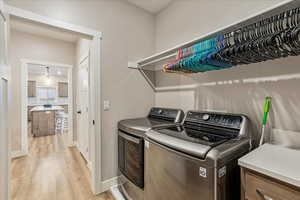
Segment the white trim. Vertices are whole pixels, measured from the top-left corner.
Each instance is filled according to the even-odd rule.
[[[112,186],[110,190],[113,196],[116,200],[125,200],[125,199],[119,189],[118,186]]]
[[[28,83],[28,64],[25,60],[21,60],[21,74],[20,78],[21,98],[21,151],[24,152],[28,153],[28,89],[27,91]]]
[[[135,69],[139,69],[138,66],[137,62],[128,62],[128,68]]]
[[[0,76],[0,134],[0,175],[1,173],[0,182],[0,199],[3,200],[9,199],[10,195],[10,163],[10,156],[9,152],[10,146],[10,139],[8,131],[7,123],[8,109],[8,81]]]
[[[89,132],[91,135],[92,140],[91,141],[90,152],[91,150],[92,174],[92,180],[93,190],[95,194],[103,192],[101,181],[101,158],[102,128],[102,88],[101,90],[102,82],[101,53],[101,37],[94,37],[91,44],[90,57],[90,88],[89,92],[90,96],[89,100],[90,102],[89,111],[90,121]]]
[[[68,30],[77,33],[83,34],[88,36],[97,37],[102,37],[102,33],[98,31],[81,26],[63,22],[49,17],[44,16],[25,10],[15,7],[4,4],[4,8],[7,13],[14,16],[27,19],[28,20],[37,22],[59,28]]]
[[[89,59],[90,53],[90,47],[89,50],[84,53],[79,60],[79,65],[83,63],[88,57]]]
[[[74,147],[76,147],[78,151],[84,160],[86,161],[86,165],[91,172],[92,172],[92,162],[86,159],[80,150],[79,146],[78,141],[74,141]]]
[[[12,152],[11,153],[11,158],[13,159],[22,157],[27,156],[28,153],[27,152],[19,151],[14,151]]]
[[[73,124],[74,120],[73,118],[74,114],[73,100],[73,66],[69,66],[71,67],[68,67],[68,145],[69,147],[73,146],[74,142],[74,129]],[[59,66],[61,65],[57,65],[55,66]]]
[[[87,166],[90,171],[92,171],[92,162],[88,161],[87,162]]]
[[[69,92],[68,99],[68,147],[73,146],[74,141],[72,140],[74,139],[73,130],[73,79],[72,74],[73,66],[64,64],[33,60],[25,59],[21,59],[21,86],[20,84],[21,92],[21,151],[27,154],[28,152],[28,97],[28,89],[27,91],[28,83],[28,65],[31,64],[45,65],[49,66],[62,67],[68,68],[68,94]]]
[[[9,31],[9,16],[3,10],[3,2],[4,1],[0,0],[1,5],[0,28],[0,34],[5,36],[0,38],[0,48],[4,48],[4,56],[0,57],[1,63],[3,63],[3,66],[0,66],[0,134],[0,175],[1,173],[0,180],[0,199],[6,200],[10,199],[11,193],[10,186],[10,177],[11,173],[10,172],[11,160],[10,156],[11,142],[11,138],[9,133],[8,120],[9,116],[8,111],[8,97],[10,76],[10,72],[8,66],[8,53]]]
[[[118,185],[118,183],[119,177],[114,177],[112,178],[102,182],[102,187],[103,191],[107,191],[111,189],[113,187]]]
[[[59,28],[91,37],[93,40],[91,49],[89,53],[94,55],[92,60],[90,64],[90,68],[95,72],[95,76],[91,79],[91,83],[93,83],[94,87],[90,87],[91,90],[95,90],[94,96],[96,97],[95,102],[89,102],[92,103],[89,107],[97,114],[91,115],[90,124],[94,124],[92,119],[94,119],[96,123],[92,127],[90,131],[94,142],[91,149],[91,153],[93,156],[91,160],[92,162],[92,188],[94,193],[98,194],[102,192],[101,171],[101,151],[102,119],[101,100],[101,72],[100,74],[101,66],[101,45],[102,33],[96,30],[91,29],[84,27],[71,24],[60,21],[44,16],[39,15],[28,11],[13,7],[8,5],[4,5],[4,9],[8,12],[9,15],[15,16],[20,18],[38,23],[55,27]],[[94,129],[98,133],[96,134],[94,133]],[[7,173],[9,174],[9,169]],[[7,184],[9,185],[9,181]]]
[[[200,85],[198,84],[193,84],[189,85],[179,85],[175,86],[159,87],[155,88],[155,92],[160,92],[175,91],[193,90],[194,90]]]
[[[29,64],[34,64],[45,65],[51,67],[58,67],[56,66],[67,68],[73,68],[73,65],[59,63],[53,62],[43,61],[39,60],[25,59],[21,59],[21,63],[22,62]]]

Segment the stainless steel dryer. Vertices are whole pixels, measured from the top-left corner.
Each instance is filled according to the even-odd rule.
[[[118,163],[119,169],[121,173],[120,190],[127,199],[140,200],[144,199],[144,190],[143,192],[144,184],[144,140],[145,132],[155,127],[163,127],[173,125],[176,123],[180,123],[183,119],[184,115],[183,111],[178,109],[156,108],[152,108],[149,113],[147,117],[142,118],[132,119],[123,120],[118,123]]]
[[[145,194],[146,200],[181,200],[185,199],[190,200],[240,200],[240,176],[237,160],[252,149],[252,140],[250,130],[250,123],[247,117],[243,115],[203,112],[196,112],[190,111],[187,114],[183,124],[165,128],[155,128],[146,132],[145,149]]]

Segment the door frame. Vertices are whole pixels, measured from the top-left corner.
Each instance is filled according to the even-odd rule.
[[[10,150],[9,152],[10,146],[10,136],[8,132],[7,120],[8,118],[8,98],[2,99],[0,96],[0,174],[3,174],[0,178],[0,200],[4,200],[9,199],[10,195]],[[8,96],[8,88],[9,74],[7,62],[8,60],[7,52],[8,54],[8,36],[9,31],[7,25],[9,20],[8,19],[9,16],[7,16],[3,9],[3,2],[4,1],[0,0],[0,17],[4,27],[0,27],[5,29],[0,34],[4,34],[4,38],[0,37],[0,43],[4,45],[4,58],[0,58],[3,59],[3,66],[0,66],[0,93],[4,92]]]
[[[68,70],[68,94],[69,92],[68,99],[68,126],[69,124],[68,131],[68,140],[67,142],[68,146],[73,146],[74,144],[73,119],[73,80],[72,76],[73,72],[73,66],[71,65],[57,63],[40,61],[34,60],[25,59],[21,59],[21,86],[20,84],[21,90],[21,152],[21,156],[27,155],[29,150],[28,139],[28,89],[27,91],[28,83],[28,67],[30,64],[34,64],[43,66],[56,67],[67,68]]]
[[[98,194],[103,192],[104,187],[102,186],[101,155],[102,121],[102,78],[101,56],[102,54],[101,48],[102,40],[102,32],[81,26],[76,25],[53,19],[52,18],[36,14],[32,12],[21,9],[4,4],[4,10],[8,15],[20,18],[37,23],[54,27],[80,34],[90,37],[92,39],[90,51],[90,92],[91,98],[89,104],[91,112],[89,114],[89,134],[92,140],[91,145],[91,169],[92,167],[91,180],[92,190],[94,194]]]

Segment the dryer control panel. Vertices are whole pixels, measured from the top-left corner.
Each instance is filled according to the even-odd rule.
[[[153,107],[150,111],[149,115],[148,116],[149,118],[165,120],[170,121],[176,123],[181,123],[184,117],[184,112],[182,110],[178,109],[171,109],[165,108]]]

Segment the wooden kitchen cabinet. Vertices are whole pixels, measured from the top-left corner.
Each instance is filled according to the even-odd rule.
[[[28,81],[28,89],[27,87],[28,91],[28,97],[36,97],[36,81]]]
[[[54,135],[55,133],[55,111],[35,111],[33,112],[32,113],[32,119],[33,117],[32,124],[32,132],[33,136],[37,136],[35,137],[41,136]]]
[[[31,122],[32,120],[32,114],[31,109],[35,107],[36,106],[28,106],[28,121]]]
[[[290,185],[284,182],[278,180],[245,168],[242,168],[241,173],[241,200],[300,200],[300,188]]]
[[[68,83],[64,82],[59,82],[58,85],[58,96],[61,97],[68,97]]]

